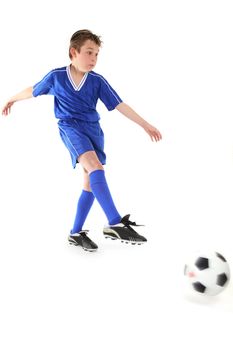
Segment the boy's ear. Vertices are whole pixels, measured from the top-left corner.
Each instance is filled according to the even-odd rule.
[[[76,49],[73,47],[70,48],[70,53],[73,59],[73,57],[76,57],[77,53]]]

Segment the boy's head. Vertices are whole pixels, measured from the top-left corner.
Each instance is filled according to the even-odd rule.
[[[69,52],[69,56],[72,61],[72,59],[74,54],[74,50],[78,52],[79,53],[81,52],[81,48],[88,40],[94,43],[96,46],[101,47],[102,40],[101,42],[100,37],[100,36],[95,35],[95,34],[88,30],[83,29],[85,30],[80,30],[75,32],[72,36],[70,40]]]

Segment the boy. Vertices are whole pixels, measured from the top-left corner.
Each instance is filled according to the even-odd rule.
[[[6,116],[10,113],[12,105],[17,101],[45,94],[50,94],[54,96],[54,108],[55,116],[58,120],[60,135],[71,156],[74,169],[77,162],[81,164],[84,172],[84,185],[78,203],[73,227],[68,238],[70,244],[77,245],[88,251],[96,251],[98,247],[87,235],[87,231],[82,229],[84,223],[95,198],[96,198],[105,213],[109,223],[104,227],[103,232],[106,238],[118,239],[126,243],[141,244],[147,241],[145,237],[138,234],[132,227],[137,225],[129,220],[129,215],[121,216],[117,210],[108,187],[103,166],[107,160],[104,151],[104,135],[99,123],[100,116],[96,110],[97,99],[101,99],[109,111],[116,108],[120,112],[134,122],[141,126],[149,135],[152,141],[159,141],[162,137],[159,131],[143,119],[130,107],[124,103],[116,92],[103,77],[92,70],[97,62],[97,58],[101,43],[100,37],[87,30],[79,30],[73,34],[70,41],[69,54],[71,61],[69,66],[52,70],[39,82],[32,87],[26,89],[11,98],[2,109],[2,114]]]

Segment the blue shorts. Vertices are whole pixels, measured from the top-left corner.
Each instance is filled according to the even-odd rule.
[[[71,156],[72,162],[73,167],[75,168],[78,161],[78,157],[82,154],[88,151],[95,151],[99,160],[102,164],[106,164],[106,156],[104,152],[104,135],[99,123],[99,121],[95,122],[88,122],[75,119],[68,120],[59,120],[58,123],[59,130],[62,140],[69,151]]]

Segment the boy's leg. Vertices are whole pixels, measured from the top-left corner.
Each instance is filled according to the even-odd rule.
[[[90,186],[93,193],[99,203],[104,211],[107,217],[108,221],[108,225],[104,229],[104,233],[106,238],[119,239],[124,242],[129,243],[136,244],[136,243],[140,244],[146,242],[146,238],[138,234],[131,226],[138,226],[129,220],[129,215],[127,215],[122,218],[118,212],[116,208],[112,198],[106,181],[103,167],[94,151],[89,151],[79,156],[79,161],[89,174],[90,180]]]
[[[72,230],[71,232],[73,233],[77,233],[82,230],[83,226],[84,223],[91,208],[95,198],[90,188],[89,177],[88,173],[84,170],[84,184],[82,192],[78,201],[76,214]]]
[[[97,250],[98,246],[87,236],[87,231],[82,230],[83,225],[90,210],[94,201],[94,196],[90,189],[89,177],[88,173],[84,169],[84,184],[82,192],[78,201],[76,214],[73,227],[70,234],[68,238],[70,244],[77,245],[81,246],[84,250],[93,251]]]
[[[91,208],[95,198],[90,188],[89,176],[87,172],[85,170],[84,173],[84,184],[83,189],[78,201],[77,209],[73,227],[71,233],[76,233],[82,230],[83,226],[84,223]]]
[[[93,193],[102,208],[104,212],[107,217],[109,224],[116,224],[121,221],[121,217],[116,208],[114,203],[105,177],[105,173],[103,167],[94,151],[88,151],[81,155],[78,160],[86,171],[88,172],[90,180],[90,186]]]
[[[83,227],[83,225],[90,210],[94,201],[94,196],[91,192],[83,190],[82,191],[78,201],[76,213],[74,222],[73,227],[71,231],[73,233],[78,233]]]

